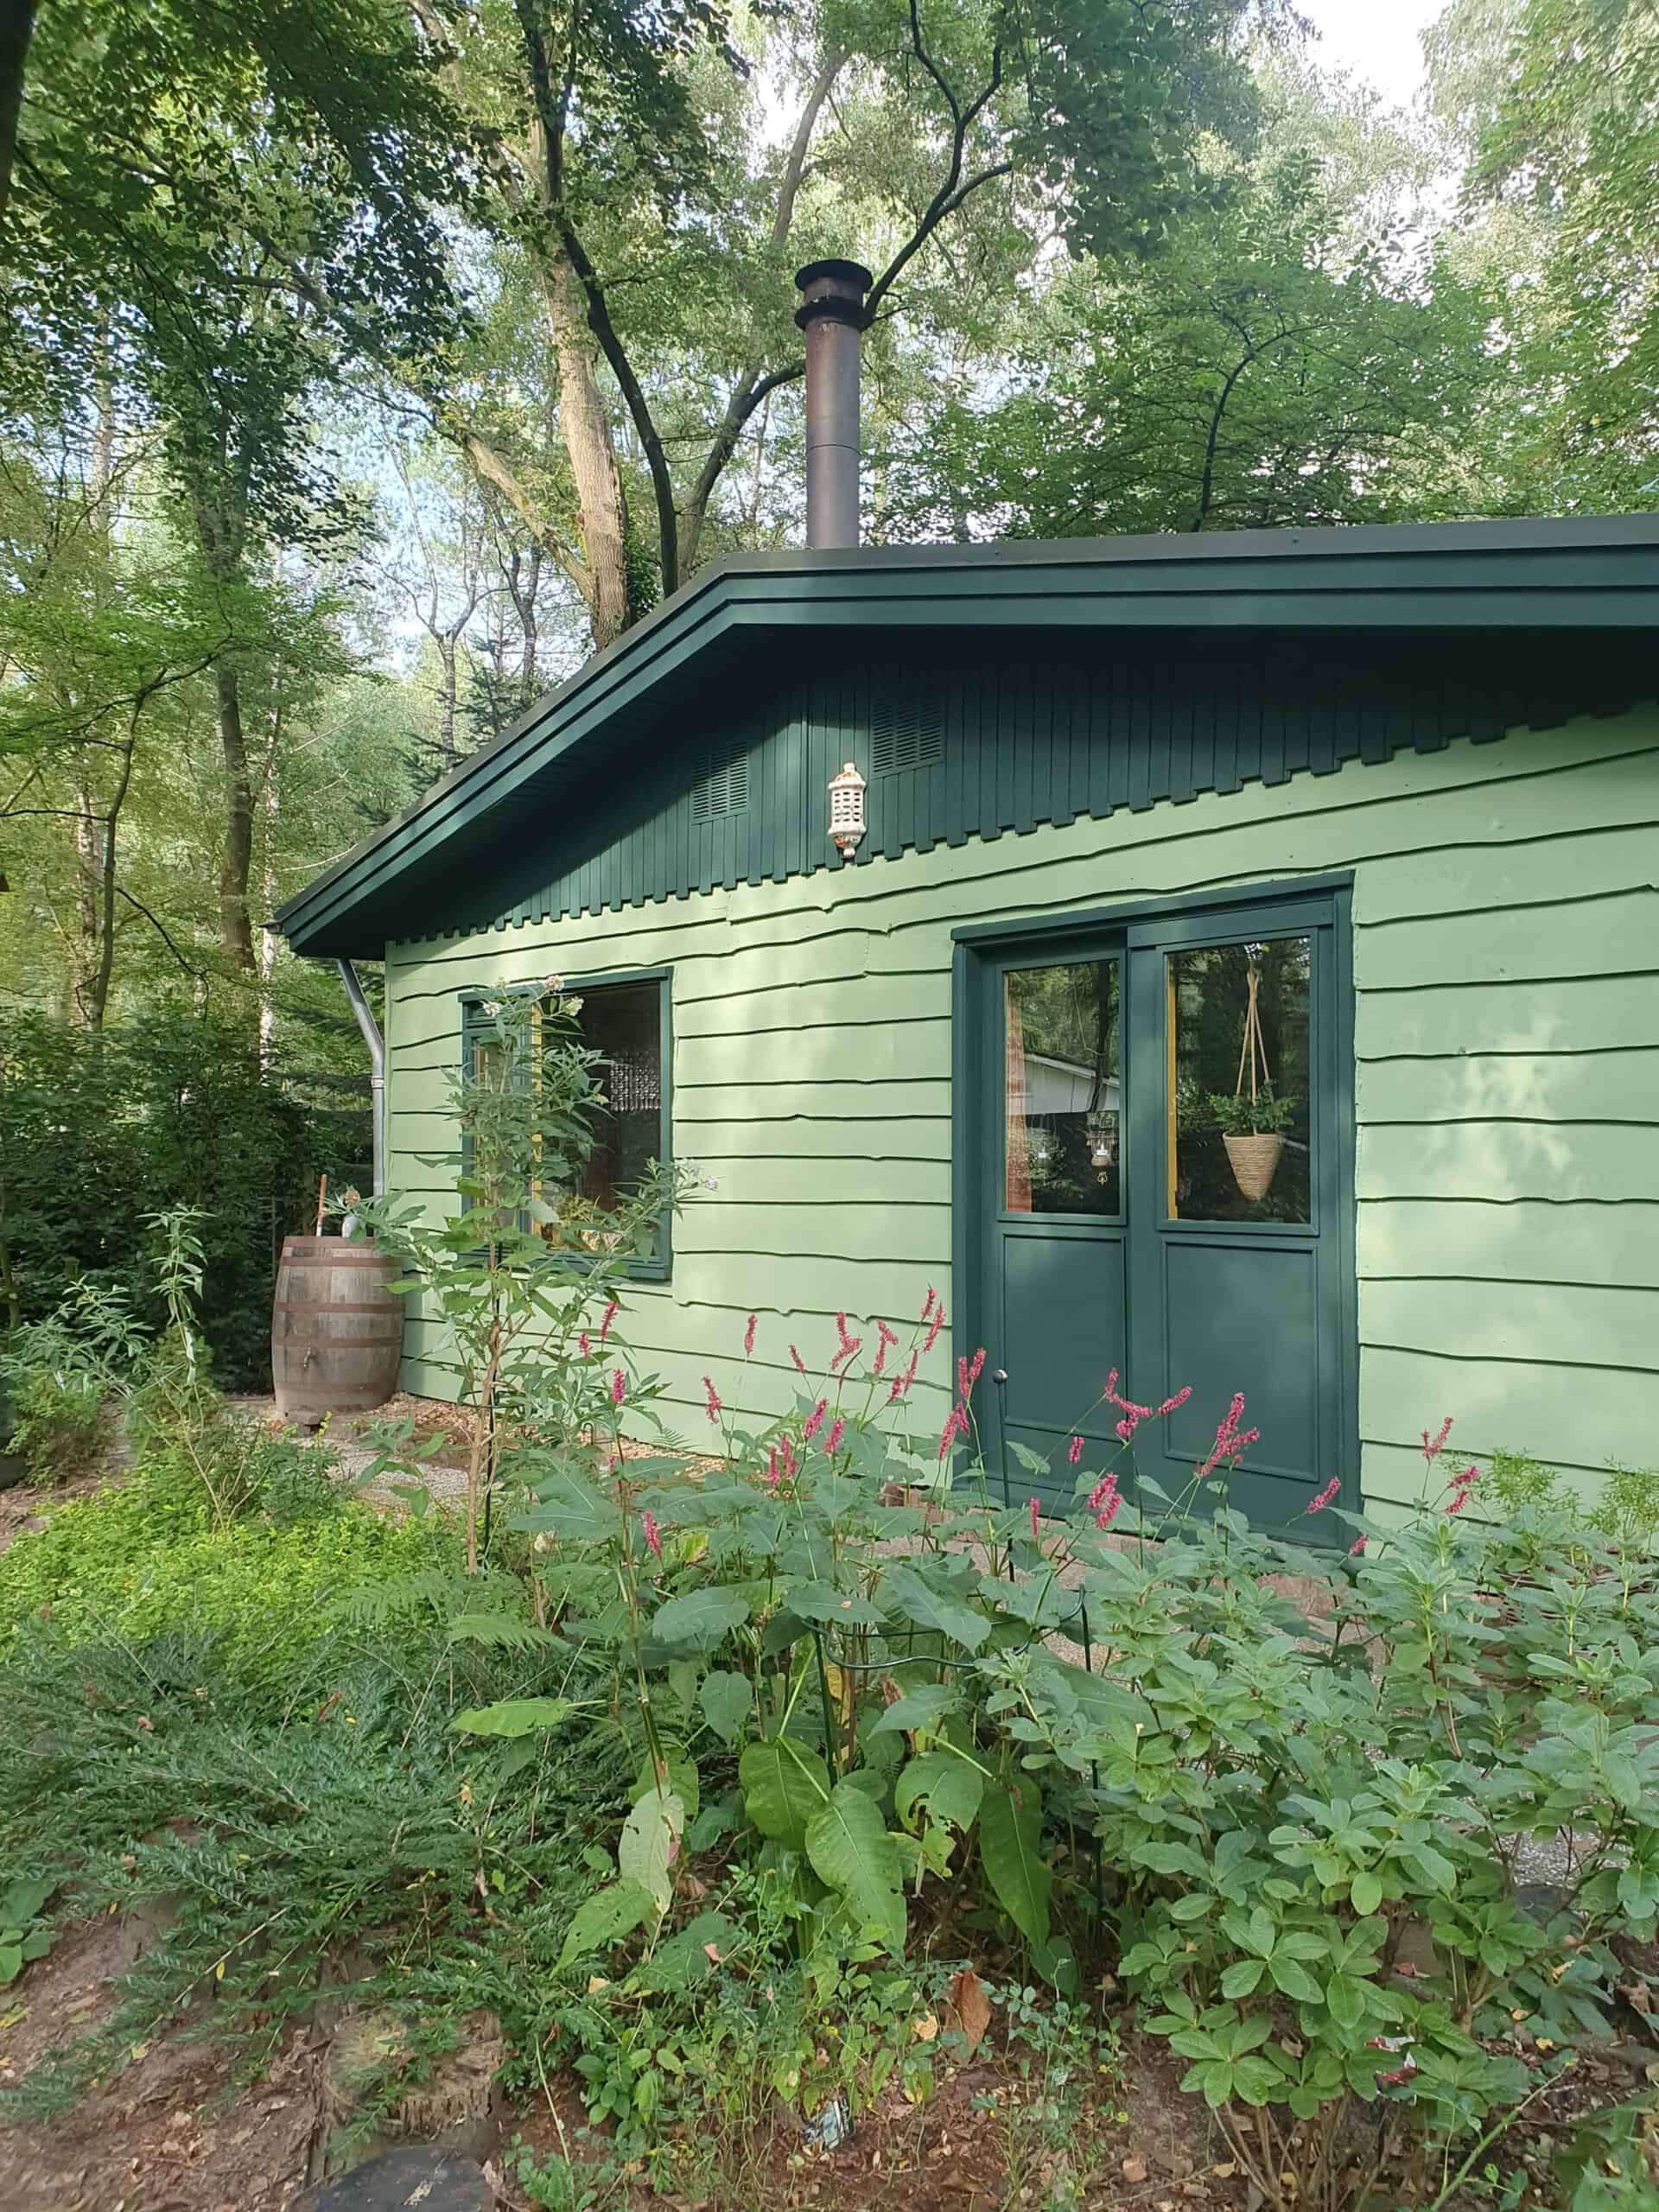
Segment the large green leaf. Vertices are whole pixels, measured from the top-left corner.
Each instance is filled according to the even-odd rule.
[[[696,1764],[682,1745],[671,1741],[661,1745],[667,1776],[666,1788],[681,1800],[685,1823],[696,1819],[700,1805],[700,1778]],[[648,1751],[637,1773],[630,1795],[630,1802],[637,1804],[648,1791],[657,1791],[660,1783]]]
[[[918,1626],[940,1632],[971,1652],[976,1652],[990,1632],[991,1622],[982,1614],[960,1600],[934,1590],[915,1568],[902,1565],[888,1567],[882,1579],[880,1591],[904,1618]]]
[[[807,1824],[830,1796],[830,1779],[823,1759],[791,1736],[782,1735],[747,1745],[740,1758],[739,1774],[748,1817],[764,1835],[798,1851],[804,1849]]]
[[[715,1669],[703,1676],[698,1693],[699,1705],[709,1725],[728,1745],[736,1741],[753,1711],[753,1688],[747,1677],[736,1672]]]
[[[707,1979],[743,1944],[741,1932],[725,1916],[713,1910],[700,1913],[658,1948],[650,1960],[635,1969],[630,1979],[632,1986],[648,1992],[680,1993]]]
[[[749,1599],[744,1592],[728,1586],[703,1586],[666,1600],[650,1623],[650,1635],[662,1643],[698,1651],[711,1650],[749,1616]]]
[[[1016,1926],[1033,1946],[1046,1942],[1050,1930],[1049,1903],[1052,1876],[1039,1853],[1042,1808],[1037,1784],[1030,1777],[1022,1777],[1011,1787],[997,1782],[987,1786],[979,1812],[980,1856],[995,1895]]]
[[[913,1808],[918,1803],[925,1803],[931,1820],[966,1831],[978,1813],[985,1788],[985,1777],[976,1764],[947,1750],[929,1751],[911,1759],[900,1772],[895,1785],[895,1815],[900,1821],[909,1827]]]
[[[806,1855],[820,1878],[840,1894],[861,1926],[886,1943],[894,1955],[902,1955],[907,1926],[898,1850],[878,1808],[868,1793],[849,1779],[837,1784],[828,1801],[811,1819],[806,1832]]]
[[[899,1698],[884,1710],[875,1723],[873,1733],[899,1732],[911,1732],[936,1730],[944,1716],[960,1706],[961,1694],[954,1684],[926,1683]]]
[[[451,1724],[454,1729],[475,1735],[521,1738],[560,1726],[575,1708],[569,1700],[557,1698],[529,1698],[499,1701],[483,1708],[471,1708],[462,1711]]]
[[[782,1601],[800,1618],[824,1625],[877,1626],[883,1616],[860,1593],[838,1588],[834,1583],[793,1579],[785,1584],[781,1592]]]
[[[537,1503],[510,1522],[514,1529],[533,1534],[548,1533],[564,1541],[596,1544],[615,1537],[621,1526],[619,1508],[574,1471],[557,1470],[538,1480],[534,1488]]]
[[[683,1801],[675,1793],[652,1790],[640,1798],[630,1812],[618,1846],[618,1865],[624,1879],[634,1881],[649,1894],[658,1912],[665,1912],[671,1899],[673,1885],[670,1868],[686,1821]]]
[[[569,1926],[556,1963],[561,1970],[577,1957],[606,1949],[653,1916],[658,1909],[650,1892],[634,1880],[625,1879],[601,1890],[587,1898],[578,1909]]]

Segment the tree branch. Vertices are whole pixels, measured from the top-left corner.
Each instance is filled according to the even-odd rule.
[[[205,984],[207,980],[205,971],[193,968],[176,945],[165,926],[148,906],[118,883],[114,886],[115,893],[152,924],[184,972],[197,982]]]
[[[922,35],[918,0],[908,0],[912,52],[944,99],[952,121],[951,149],[945,175],[912,232],[877,280],[867,301],[867,312],[872,316],[900,273],[941,223],[981,187],[1013,168],[1009,160],[995,163],[963,181],[966,143],[971,127],[1001,86],[1003,69],[1001,42],[994,45],[989,80],[965,105],[925,47]]]

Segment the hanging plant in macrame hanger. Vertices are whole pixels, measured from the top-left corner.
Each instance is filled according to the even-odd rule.
[[[1247,1001],[1235,1094],[1213,1094],[1211,1102],[1236,1185],[1245,1199],[1257,1202],[1267,1196],[1275,1176],[1295,1101],[1275,1095],[1260,1014],[1260,972],[1252,958],[1246,973]]]

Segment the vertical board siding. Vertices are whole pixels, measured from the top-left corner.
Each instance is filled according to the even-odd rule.
[[[698,814],[708,749],[680,734],[619,728],[585,779],[562,789],[544,814],[548,877],[514,906],[511,918],[553,919],[814,874],[861,869],[908,853],[1001,838],[1242,789],[1337,773],[1350,761],[1384,764],[1403,751],[1434,754],[1454,739],[1494,741],[1513,727],[1552,728],[1575,713],[1620,711],[1652,691],[1649,663],[1616,638],[1586,659],[1549,639],[1468,637],[1327,642],[1268,634],[1251,642],[1212,632],[1173,645],[1052,635],[1039,656],[988,633],[956,638],[944,658],[937,638],[862,638],[808,672],[759,649],[714,700],[687,699],[686,715],[699,725],[712,711],[747,770],[747,804],[733,812]],[[832,852],[823,834],[827,781],[849,759],[867,779],[868,836],[849,861]],[[938,747],[938,759],[876,772],[875,735],[899,714]],[[454,896],[454,928],[499,925],[492,868]],[[533,879],[526,855],[514,889]]]
[[[1192,721],[1173,747],[1183,798],[1131,812],[1130,749],[1090,747],[1086,779],[1062,738],[1115,709],[1083,686],[1057,689],[1052,721],[1037,732],[1030,783],[982,781],[973,804],[1006,816],[1061,803],[1077,817],[992,844],[944,842],[850,870],[800,872],[823,841],[812,778],[823,762],[804,714],[791,724],[794,764],[761,764],[781,798],[793,776],[793,830],[773,883],[741,880],[666,906],[620,907],[390,950],[391,1179],[441,1212],[448,1090],[458,1057],[460,990],[562,970],[589,976],[661,964],[673,975],[675,1147],[698,1167],[698,1190],[676,1231],[672,1281],[633,1288],[625,1323],[643,1367],[664,1378],[669,1421],[697,1436],[705,1372],[744,1415],[786,1410],[798,1390],[791,1342],[819,1370],[833,1348],[837,1310],[909,1333],[929,1287],[950,1291],[950,931],[964,922],[1032,916],[1351,868],[1354,879],[1361,1430],[1365,1495],[1382,1503],[1415,1494],[1418,1433],[1450,1411],[1471,1455],[1503,1444],[1534,1449],[1592,1483],[1608,1458],[1651,1461],[1659,1421],[1659,715],[1650,710],[1477,746],[1458,741],[1293,774],[1300,739],[1235,772],[1251,710]],[[408,1386],[442,1395],[448,1380],[442,1334],[419,1316],[410,1327]],[[1010,694],[947,686],[963,716],[992,729],[1016,715],[1020,675]],[[935,1428],[945,1401],[947,1337],[918,1396],[918,1425]],[[949,790],[962,765],[950,753],[919,773]],[[741,1362],[744,1317],[761,1315],[756,1358]]]

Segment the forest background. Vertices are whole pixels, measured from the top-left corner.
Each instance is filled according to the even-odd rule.
[[[41,1244],[98,1211],[78,1263],[94,1264],[141,1198],[110,1131],[147,1085],[173,1154],[197,1146],[201,1198],[231,1173],[209,1131],[181,1132],[189,1104],[282,1159],[245,1202],[288,1228],[307,1174],[366,1154],[365,1057],[334,976],[288,957],[264,924],[283,899],[721,553],[802,541],[801,359],[791,272],[820,254],[856,254],[879,273],[866,352],[866,531],[875,543],[1630,511],[1659,502],[1659,284],[1650,180],[1659,172],[1659,12],[1642,0],[1457,0],[1426,33],[1423,85],[1404,108],[1327,63],[1313,26],[1274,0],[22,0],[0,48],[0,1095],[12,1091],[11,1222],[34,1221],[0,1271],[13,1319],[45,1294]],[[73,1205],[20,1184],[20,1147],[46,1110],[82,1161]],[[236,1096],[228,1116],[207,1099],[207,1064]]]

